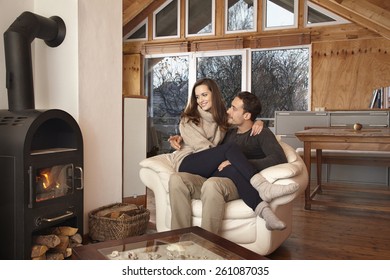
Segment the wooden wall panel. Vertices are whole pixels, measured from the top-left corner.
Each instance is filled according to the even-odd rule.
[[[355,40],[312,43],[312,93],[311,108],[320,107],[325,107],[329,110],[355,110],[368,109],[373,90],[379,87],[390,86],[390,40],[382,39]]]
[[[141,54],[131,54],[123,56],[123,96],[138,95],[143,95],[142,84],[143,79],[142,77],[143,69],[142,64],[143,59]]]

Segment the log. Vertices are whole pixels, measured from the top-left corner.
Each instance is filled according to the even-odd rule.
[[[46,255],[46,259],[49,260],[64,260],[64,255],[62,253],[56,252],[47,252]]]
[[[104,209],[101,210],[96,213],[96,216],[107,217],[111,217],[111,215],[118,215],[118,217],[121,213],[133,210],[138,209],[137,205],[133,204],[126,204],[124,205],[115,205],[111,207]]]
[[[71,256],[73,252],[73,248],[78,246],[82,246],[82,238],[81,234],[77,233],[78,229],[73,227],[67,226],[61,226],[52,228],[44,234],[33,236],[32,240],[31,253],[31,259],[36,260],[62,260]]]
[[[31,254],[31,258],[33,259],[39,257],[40,257],[45,254],[48,250],[49,248],[45,245],[33,245],[32,247]]]
[[[44,245],[48,247],[49,248],[53,248],[57,246],[61,242],[60,238],[56,235],[52,234],[48,235],[40,235],[33,237],[33,244],[40,245]]]
[[[70,244],[69,248],[73,248],[83,246],[83,244],[74,243],[70,243]]]
[[[70,236],[71,243],[82,244],[82,238],[81,234],[78,233],[72,236]]]
[[[60,240],[60,243],[51,250],[54,252],[59,252],[63,254],[67,251],[66,250],[69,246],[69,237],[67,236],[61,235],[59,236],[58,236]]]
[[[46,260],[47,258],[46,259],[46,254],[43,254],[43,255],[36,257],[32,258],[32,260]]]
[[[115,212],[110,213],[110,218],[112,219],[116,219],[120,216],[122,212],[117,211]]]
[[[75,228],[67,226],[65,226],[55,227],[52,233],[57,235],[72,236],[76,234],[78,230],[79,229]]]
[[[71,256],[73,251],[72,248],[68,247],[65,252],[64,257],[67,258]]]

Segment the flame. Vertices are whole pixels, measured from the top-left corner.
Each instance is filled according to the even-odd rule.
[[[43,171],[39,174],[38,179],[38,181],[41,181],[42,185],[42,187],[46,190],[50,188],[51,187],[58,189],[62,188],[60,183],[56,181],[57,182],[51,182],[50,177],[50,171]]]
[[[67,177],[66,171],[68,166],[55,166],[48,168],[37,170],[36,177],[36,200],[37,202],[49,199],[52,199],[57,197],[66,195],[69,187],[67,183]]]
[[[39,175],[41,176],[43,188],[46,189],[50,186],[50,182],[49,178],[50,172],[43,172]]]

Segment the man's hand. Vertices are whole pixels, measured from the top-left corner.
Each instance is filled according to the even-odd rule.
[[[264,122],[261,120],[256,120],[253,125],[252,128],[252,130],[250,136],[254,136],[260,134],[264,126]]]
[[[223,162],[219,165],[218,170],[218,171],[222,171],[223,169],[224,168],[229,165],[231,165],[230,161],[228,160],[227,160]]]
[[[180,150],[181,148],[181,143],[183,139],[182,138],[180,135],[174,135],[169,137],[168,142],[169,142],[171,147],[176,150]]]

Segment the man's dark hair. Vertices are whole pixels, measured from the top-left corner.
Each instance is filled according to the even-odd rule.
[[[258,116],[261,112],[262,110],[262,106],[260,101],[258,97],[254,94],[250,92],[246,91],[242,91],[237,94],[237,97],[241,99],[243,102],[243,108],[245,112],[247,112],[251,113],[251,121],[255,121]]]

